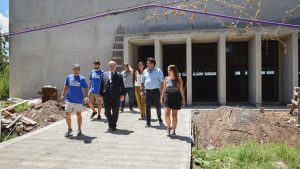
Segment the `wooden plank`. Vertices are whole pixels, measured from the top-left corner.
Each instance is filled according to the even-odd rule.
[[[299,92],[295,91],[294,92],[294,97],[298,97],[299,96]]]
[[[39,109],[43,107],[43,104],[40,104],[34,107],[35,109]]]
[[[23,115],[22,114],[20,115],[15,119],[8,125],[6,127],[7,129],[11,128],[14,124],[20,120]]]
[[[21,120],[22,122],[28,125],[31,124],[31,125],[35,125],[38,124],[34,121],[24,116],[21,118]],[[17,118],[17,116],[13,114],[9,113],[11,112],[5,111],[3,113],[8,115],[15,119]]]
[[[21,118],[21,121],[23,121],[23,120],[31,124],[32,125],[36,125],[38,123],[24,116]]]
[[[13,108],[17,106],[28,102],[30,100],[26,100],[24,101],[23,101],[19,103],[13,105],[5,108],[0,111],[2,112],[9,109]]]

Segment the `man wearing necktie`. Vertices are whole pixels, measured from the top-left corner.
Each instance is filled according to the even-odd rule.
[[[99,94],[103,97],[105,111],[105,115],[107,118],[110,132],[111,131],[115,131],[117,126],[117,122],[119,113],[119,109],[120,101],[124,101],[124,92],[125,92],[123,80],[121,74],[117,73],[116,70],[116,62],[112,61],[111,60],[108,64],[109,71],[105,72],[102,76],[101,85]]]

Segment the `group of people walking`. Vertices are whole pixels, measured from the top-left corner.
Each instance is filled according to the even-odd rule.
[[[117,124],[119,113],[124,111],[125,101],[126,96],[128,93],[129,103],[129,108],[132,112],[135,99],[138,106],[140,114],[140,120],[146,120],[146,128],[151,127],[151,105],[153,104],[156,109],[158,121],[163,124],[161,116],[161,106],[164,105],[166,127],[167,126],[167,135],[176,135],[177,119],[178,110],[180,110],[182,106],[186,104],[184,91],[183,82],[179,75],[176,65],[170,65],[168,68],[168,76],[164,77],[162,70],[156,67],[156,62],[154,58],[147,58],[147,69],[143,62],[139,62],[137,70],[135,72],[130,65],[125,63],[123,66],[123,70],[120,74],[116,70],[116,62],[112,61],[108,62],[108,71],[104,72],[100,67],[100,61],[94,61],[94,69],[90,72],[89,85],[84,77],[80,73],[80,64],[73,64],[73,74],[67,76],[61,97],[62,101],[66,100],[66,105],[65,109],[66,113],[66,119],[68,130],[65,135],[67,137],[72,136],[71,115],[76,113],[77,117],[78,129],[77,136],[82,135],[81,127],[82,125],[82,118],[81,114],[84,103],[88,103],[92,111],[91,118],[94,118],[97,114],[97,119],[101,119],[101,115],[102,105],[104,105],[104,113],[108,121],[109,132],[117,130]],[[97,102],[98,112],[94,106],[94,102]],[[172,128],[171,125],[171,112],[172,114]],[[65,100],[65,95],[67,96]]]

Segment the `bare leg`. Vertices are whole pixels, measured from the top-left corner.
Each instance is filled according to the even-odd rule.
[[[89,107],[93,110],[91,111],[96,112],[95,108],[94,107],[94,97],[91,93],[89,96]]]
[[[66,116],[65,119],[66,117],[66,122],[69,130],[70,128],[71,130],[71,113],[70,112],[66,112]]]
[[[100,96],[98,97],[97,97],[98,111],[98,115],[102,114],[101,113],[102,107],[103,102],[102,104],[102,97]]]
[[[172,113],[172,127],[174,132],[177,126],[177,118],[178,110],[174,110],[173,108]]]
[[[78,129],[81,129],[82,123],[82,119],[81,112],[77,112],[77,119],[78,125]]]
[[[170,127],[170,122],[171,124],[170,115],[171,109],[167,108],[165,108],[165,119],[167,126],[168,130]]]

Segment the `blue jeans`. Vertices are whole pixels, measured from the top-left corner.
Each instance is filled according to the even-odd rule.
[[[134,92],[133,87],[129,87],[131,88],[125,88],[124,102],[123,100],[121,103],[121,108],[123,111],[125,103],[125,99],[128,92],[129,100],[129,107],[132,108],[133,106],[135,95],[134,97]]]
[[[160,93],[159,89],[155,89],[151,90],[146,90],[146,115],[147,125],[150,125],[151,123],[151,106],[153,102],[155,107],[156,107],[157,115],[158,119],[161,119],[161,110],[160,97]]]

